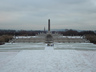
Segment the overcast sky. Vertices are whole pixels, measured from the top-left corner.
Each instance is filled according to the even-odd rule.
[[[45,26],[46,30],[47,28],[47,22],[49,18],[51,21],[51,29],[76,29],[83,30],[81,29],[86,30],[96,30],[96,0],[0,0],[0,29],[17,29],[21,30],[19,29],[32,30],[43,30]]]

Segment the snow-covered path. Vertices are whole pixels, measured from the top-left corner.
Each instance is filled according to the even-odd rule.
[[[47,46],[46,45],[45,50],[54,50],[54,47],[52,46]]]
[[[7,63],[6,64],[6,65],[0,68],[0,72],[95,72],[96,70],[92,65],[92,63],[85,58],[81,53],[75,50],[24,50],[22,51],[21,51],[13,58]],[[95,53],[96,55],[96,52]]]

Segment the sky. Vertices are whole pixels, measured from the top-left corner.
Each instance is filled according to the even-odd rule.
[[[0,0],[0,29],[10,29],[23,30],[21,29],[28,30],[43,30],[45,26],[45,29],[49,29],[47,28],[48,20],[49,18],[51,22],[51,29],[70,29],[87,30],[96,30],[96,0]]]

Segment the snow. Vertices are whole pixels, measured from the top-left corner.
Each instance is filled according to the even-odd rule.
[[[96,58],[96,45],[95,45],[91,43],[54,43],[54,46],[47,46],[46,44],[42,43],[18,43],[10,44],[12,43],[8,43],[4,45],[1,45],[0,48],[0,72],[95,72],[96,70],[96,60],[95,62]],[[34,49],[37,48],[39,49]],[[14,51],[12,50],[15,49]]]
[[[46,45],[45,50],[54,50],[53,47],[49,46],[48,48]]]
[[[63,36],[63,38],[83,38],[83,36]],[[61,37],[62,37],[62,36],[61,35]]]
[[[56,43],[54,47],[54,49],[59,50],[71,49],[72,50],[96,50],[96,45],[95,45],[91,43]]]
[[[14,35],[14,38],[18,39],[19,38],[34,38],[38,36],[17,36],[15,37]],[[63,38],[83,38],[83,36],[63,36]],[[61,35],[61,37],[62,37],[62,36]]]
[[[7,63],[15,56],[17,56],[15,55],[19,53],[17,52],[0,52],[0,68],[4,66],[5,64],[6,66],[6,62]]]
[[[0,51],[11,51],[14,50],[12,51],[16,50],[14,51],[18,50],[16,51],[21,50],[44,50],[45,46],[45,44],[43,43],[6,43],[5,45],[1,45],[0,47]]]
[[[17,36],[15,37],[14,35],[14,38],[18,39],[19,38],[34,38],[38,36]]]
[[[79,53],[83,55],[85,58],[86,59],[87,59],[89,63],[93,63],[91,64],[92,66],[93,72],[95,72],[96,70],[96,51],[79,51]]]

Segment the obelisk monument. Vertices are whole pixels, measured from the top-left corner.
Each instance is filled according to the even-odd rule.
[[[48,32],[50,32],[50,19],[48,19]]]

